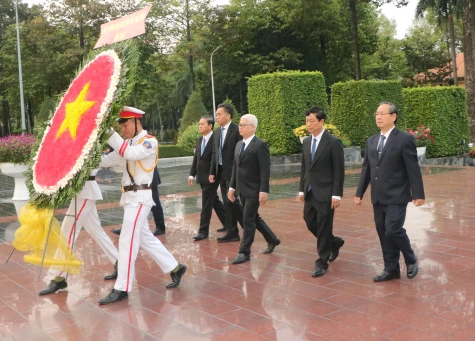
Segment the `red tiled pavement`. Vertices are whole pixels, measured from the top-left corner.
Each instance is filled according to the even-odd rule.
[[[347,189],[335,219],[335,234],[343,237],[346,242],[337,261],[331,264],[329,272],[321,278],[311,278],[315,258],[316,241],[306,228],[302,216],[302,206],[293,199],[272,200],[261,210],[262,216],[283,242],[271,255],[261,255],[266,245],[261,235],[256,235],[251,262],[232,266],[230,262],[237,252],[238,243],[218,244],[214,231],[208,240],[193,243],[192,239],[200,214],[190,214],[180,218],[167,219],[168,233],[160,238],[178,260],[187,264],[188,270],[179,288],[167,291],[164,286],[169,280],[147,255],[141,254],[137,262],[137,279],[128,300],[100,308],[96,301],[109,292],[114,283],[102,281],[103,274],[111,269],[111,265],[86,233],[82,233],[75,247],[79,257],[85,261],[81,276],[69,276],[68,290],[46,297],[37,297],[37,292],[44,288],[49,279],[45,270],[37,283],[38,268],[24,263],[20,252],[15,252],[10,262],[0,266],[0,339],[37,340],[198,340],[202,341],[265,340],[293,341],[338,340],[474,340],[475,274],[475,192],[472,185],[475,181],[475,167],[434,174],[431,167],[423,167],[427,203],[419,209],[409,204],[405,225],[420,263],[420,273],[413,281],[406,278],[385,283],[372,283],[372,276],[382,269],[381,251],[372,219],[372,209],[368,196],[361,207],[353,204],[354,187]],[[9,244],[0,244],[0,262],[4,262],[11,250]],[[98,207],[104,210],[117,205],[113,203]],[[213,216],[212,231],[220,226]],[[184,196],[166,198],[183,202]],[[119,238],[111,234],[116,245]],[[405,267],[402,259],[401,266],[404,274]]]

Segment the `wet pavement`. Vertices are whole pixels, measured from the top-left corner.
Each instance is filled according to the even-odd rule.
[[[474,311],[475,303],[475,167],[460,168],[423,166],[427,201],[420,209],[409,204],[405,226],[420,263],[420,272],[414,280],[406,279],[404,262],[401,258],[402,279],[383,283],[372,283],[372,276],[380,272],[383,265],[380,247],[372,218],[372,207],[367,196],[362,206],[353,205],[353,198],[359,177],[359,164],[347,167],[344,198],[335,218],[335,234],[345,239],[345,245],[325,276],[318,278],[310,277],[316,258],[316,240],[306,228],[302,216],[303,206],[295,200],[298,189],[299,164],[273,165],[270,200],[259,212],[282,241],[273,254],[263,255],[267,244],[258,232],[252,248],[251,262],[233,266],[230,261],[237,255],[238,243],[217,244],[216,237],[223,235],[214,231],[221,226],[216,217],[212,218],[210,239],[193,243],[192,237],[197,231],[201,201],[199,186],[187,187],[188,166],[180,166],[161,169],[162,184],[159,188],[166,219],[167,234],[159,238],[179,261],[189,267],[178,289],[165,290],[169,279],[146,254],[140,253],[137,262],[137,278],[128,300],[107,306],[98,306],[97,301],[112,289],[114,281],[104,282],[103,275],[113,267],[85,231],[81,234],[75,246],[76,253],[84,262],[81,275],[68,277],[68,290],[40,298],[37,294],[51,279],[44,269],[38,281],[39,267],[23,263],[21,252],[15,251],[9,263],[4,263],[12,249],[11,242],[18,224],[15,207],[9,199],[13,190],[13,180],[0,174],[0,340],[175,340],[179,341],[208,340],[280,340],[473,340],[475,331]],[[104,199],[98,206],[100,218],[105,229],[116,245],[119,239],[108,230],[121,224],[123,210],[118,204],[120,194],[117,173],[101,171],[98,176]],[[66,210],[58,208],[56,215],[60,221]]]

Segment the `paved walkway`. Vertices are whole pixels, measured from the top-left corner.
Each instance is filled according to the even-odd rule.
[[[348,169],[342,206],[336,213],[335,234],[344,238],[346,242],[337,261],[331,264],[329,272],[321,278],[311,278],[316,256],[316,240],[306,229],[302,216],[302,205],[296,202],[298,165],[273,166],[273,182],[269,204],[261,209],[262,216],[283,242],[271,255],[262,255],[266,241],[257,233],[251,261],[240,265],[230,265],[237,252],[238,243],[218,244],[215,238],[220,234],[213,232],[208,240],[197,242],[191,240],[199,219],[200,202],[199,191],[186,185],[187,167],[176,167],[160,171],[164,184],[159,187],[166,214],[167,234],[159,238],[179,260],[189,267],[179,288],[166,291],[165,286],[169,279],[148,256],[140,254],[137,263],[137,279],[128,300],[109,306],[98,306],[96,302],[111,290],[113,283],[102,281],[103,274],[111,270],[111,265],[86,233],[82,233],[75,247],[79,256],[85,263],[80,276],[70,276],[68,291],[41,298],[36,294],[50,281],[45,270],[37,282],[39,268],[22,262],[22,253],[16,251],[8,264],[3,264],[12,249],[10,243],[17,225],[14,206],[7,198],[11,197],[13,182],[0,174],[0,340],[175,340],[179,341],[208,340],[244,341],[268,340],[473,340],[475,333],[474,309],[475,305],[475,167],[465,168],[423,167],[427,204],[420,208],[409,206],[406,227],[420,262],[420,273],[413,281],[406,278],[385,283],[372,283],[372,276],[382,270],[382,258],[378,239],[374,226],[369,197],[360,208],[352,203],[358,176],[358,166]],[[106,231],[120,223],[122,210],[117,204],[119,195],[117,174],[109,174],[113,183],[100,183],[106,199],[100,207],[100,217]],[[213,216],[212,232],[221,226]],[[116,244],[119,238],[107,232]],[[60,220],[64,211],[58,210],[57,215]]]

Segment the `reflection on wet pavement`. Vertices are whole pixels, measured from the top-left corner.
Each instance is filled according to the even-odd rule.
[[[201,203],[199,186],[188,187],[188,166],[161,169],[162,184],[159,189],[166,218],[167,234],[159,237],[179,261],[187,264],[188,270],[179,288],[166,291],[165,286],[169,279],[146,254],[141,254],[137,261],[137,279],[128,300],[100,308],[96,302],[111,290],[114,282],[104,282],[102,276],[112,268],[99,248],[86,233],[82,233],[74,249],[85,263],[81,275],[68,277],[68,291],[40,298],[37,294],[50,280],[45,270],[37,283],[39,268],[22,262],[22,252],[16,251],[8,264],[3,264],[12,249],[10,243],[18,226],[15,205],[8,199],[13,193],[13,180],[0,174],[0,312],[0,339],[9,340],[267,340],[472,340],[475,330],[474,312],[475,300],[475,193],[472,185],[475,180],[475,168],[422,167],[428,202],[420,209],[409,204],[405,225],[420,263],[420,273],[414,280],[402,279],[384,283],[372,283],[372,276],[382,269],[382,256],[372,217],[372,209],[368,196],[360,208],[352,203],[359,176],[359,164],[348,167],[342,204],[336,213],[335,234],[343,237],[346,242],[337,261],[331,264],[329,272],[321,278],[310,277],[316,257],[316,241],[306,228],[302,216],[303,207],[295,199],[298,189],[299,164],[273,165],[270,201],[261,210],[262,216],[283,242],[272,255],[261,254],[267,245],[260,234],[256,235],[251,261],[240,265],[230,265],[237,253],[238,243],[217,244],[219,222],[213,215],[210,238],[194,243],[191,238],[196,233]],[[97,205],[103,226],[116,245],[119,238],[108,231],[122,222],[122,208],[117,205],[121,194],[118,188],[119,178],[116,173],[103,171],[97,176],[105,199]],[[62,220],[65,210],[57,210],[57,217]],[[405,265],[401,259],[401,266],[405,274]]]

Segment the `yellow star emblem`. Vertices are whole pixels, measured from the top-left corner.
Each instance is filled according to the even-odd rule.
[[[56,139],[60,137],[66,130],[69,130],[71,136],[74,140],[76,137],[77,131],[81,118],[96,102],[92,101],[85,101],[90,86],[90,82],[88,82],[81,91],[77,97],[74,102],[67,103],[65,109],[66,113],[65,118],[62,123],[56,135]]]

